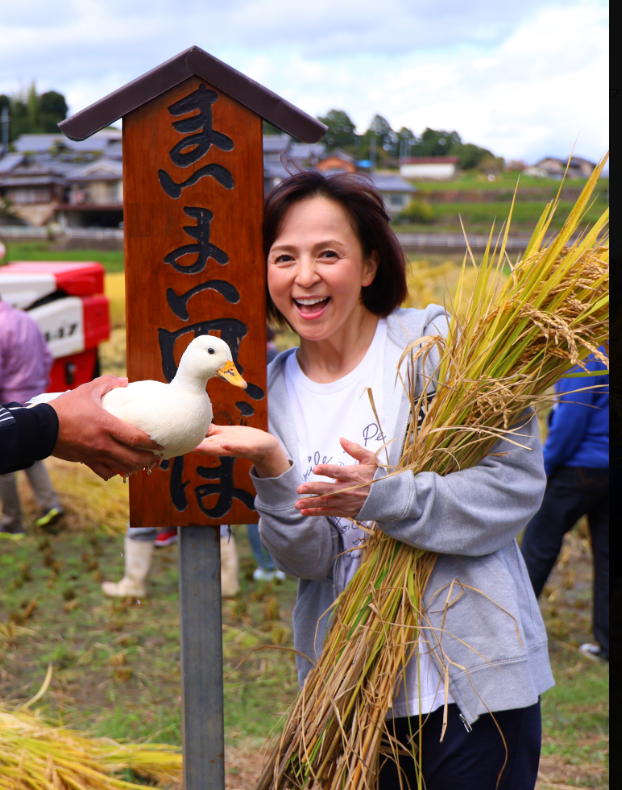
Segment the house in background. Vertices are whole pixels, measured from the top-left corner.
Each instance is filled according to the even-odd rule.
[[[317,164],[325,154],[326,148],[323,143],[307,144],[297,142],[287,135],[263,135],[264,182],[264,194],[266,195],[285,178],[294,172],[311,168]]]
[[[413,195],[416,191],[415,187],[397,175],[390,175],[372,174],[365,177],[372,179],[372,183],[383,199],[388,214],[392,218],[406,209],[410,205]]]
[[[74,156],[89,154],[100,156],[107,153],[108,146],[121,145],[122,133],[119,129],[109,128],[96,133],[84,141],[75,141],[68,139],[63,133],[53,134],[23,134],[14,141],[13,146],[17,153],[41,156],[45,155],[52,156],[62,153],[68,153]]]
[[[357,172],[356,159],[343,151],[337,149],[316,164],[315,169],[324,173],[343,172],[352,173]]]
[[[7,198],[12,212],[28,225],[40,226],[54,223],[63,228],[85,227],[102,228],[120,228],[123,222],[123,175],[121,131],[112,129],[97,133],[87,140],[75,143],[60,135],[22,135],[16,142],[17,153],[0,155],[0,196]],[[264,165],[264,191],[266,195],[293,172],[315,169],[325,173],[359,173],[355,159],[339,149],[327,155],[325,144],[301,144],[286,135],[265,135],[263,141]],[[416,188],[397,175],[366,173],[380,192],[390,215],[395,216],[408,206]]]
[[[56,220],[61,227],[120,227],[123,221],[123,204],[122,161],[117,159],[100,158],[73,171],[66,179],[68,187],[67,199],[56,207]]]
[[[54,220],[55,207],[65,199],[67,188],[66,176],[68,167],[63,162],[38,162],[25,155],[15,155],[12,161],[13,167],[0,170],[0,196],[10,203],[13,214],[21,219],[26,225],[43,226]],[[8,154],[1,162],[13,155]]]
[[[108,128],[83,141],[73,141],[60,134],[23,134],[13,142],[15,153],[6,154],[0,158],[0,196],[10,205],[11,214],[30,226],[43,226],[58,221],[66,225],[86,225],[104,227],[117,227],[122,220],[122,191],[121,130]],[[80,206],[72,212],[65,211],[66,207]],[[96,207],[95,211],[89,212],[91,206]]]
[[[436,157],[409,157],[400,159],[400,175],[406,178],[438,180],[451,180],[455,178],[457,174],[458,157],[452,156],[438,156]]]
[[[592,173],[597,164],[580,157],[572,157],[569,164],[567,159],[551,157],[545,157],[533,165],[525,169],[524,174],[539,177],[549,177],[561,179],[564,175],[567,165],[568,167],[567,178],[588,178]]]

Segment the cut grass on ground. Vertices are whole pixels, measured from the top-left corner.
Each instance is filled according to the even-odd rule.
[[[44,241],[30,242],[19,242],[10,240],[5,242],[8,248],[8,253],[4,262],[17,261],[67,261],[71,262],[88,261],[100,262],[105,268],[107,272],[122,272],[124,268],[124,254],[122,250],[60,250],[55,248],[53,243]]]

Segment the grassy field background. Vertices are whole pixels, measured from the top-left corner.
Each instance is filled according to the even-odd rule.
[[[46,536],[31,527],[37,510],[23,473],[20,477],[20,489],[25,509],[28,534],[24,539],[0,538],[0,699],[12,704],[27,699],[40,687],[49,661],[55,666],[51,687],[38,707],[52,720],[113,738],[147,739],[180,744],[179,627],[177,604],[177,552],[174,546],[156,552],[147,597],[139,601],[109,601],[100,593],[101,580],[120,578],[123,568],[123,536],[128,510],[128,489],[118,477],[106,484],[84,467],[49,458],[47,464],[66,510],[64,529],[58,536]],[[608,667],[582,659],[577,646],[591,638],[591,561],[586,525],[582,521],[566,540],[560,560],[542,596],[541,605],[550,639],[550,653],[557,686],[542,696],[544,741],[539,790],[569,787],[607,788],[608,708]],[[297,693],[293,654],[276,649],[248,653],[257,646],[292,646],[291,616],[297,585],[293,578],[273,587],[252,581],[254,565],[244,525],[233,529],[240,559],[242,593],[223,604],[227,786],[229,790],[251,789],[262,760],[261,747]],[[458,258],[430,256],[412,260],[409,274],[410,304],[417,307],[431,301],[442,303],[445,286],[456,287]],[[125,374],[124,286],[122,273],[113,271],[106,277],[106,291],[111,299],[113,338],[102,346],[102,371]],[[280,334],[276,342],[282,348],[296,343],[295,335]],[[101,261],[100,252],[86,258]],[[545,414],[540,414],[543,436]]]

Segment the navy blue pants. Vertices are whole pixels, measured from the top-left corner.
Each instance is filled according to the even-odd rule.
[[[421,757],[423,778],[426,790],[496,790],[533,790],[537,780],[541,743],[541,715],[539,702],[531,707],[495,712],[494,716],[507,743],[507,761],[498,785],[499,775],[506,759],[506,750],[498,728],[490,714],[485,714],[472,724],[469,733],[460,717],[459,707],[455,704],[448,705],[448,725],[442,744],[440,740],[443,717],[442,707],[423,718]],[[402,773],[402,786],[398,777],[398,769],[390,758],[381,767],[377,790],[404,790],[409,787],[413,790],[417,788],[415,767],[412,757],[400,757]],[[419,716],[409,718],[394,718],[395,736],[410,751],[408,744],[411,735],[418,732]]]
[[[594,635],[604,654],[609,656],[609,469],[571,467],[560,467],[549,480],[541,507],[526,528],[521,547],[529,575],[537,598],[541,592],[561,550],[563,538],[583,515],[587,515],[590,532],[594,565],[593,618]]]

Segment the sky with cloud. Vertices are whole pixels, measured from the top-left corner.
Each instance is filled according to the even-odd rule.
[[[567,156],[576,140],[575,154],[597,160],[608,146],[608,15],[603,0],[524,0],[520,3],[501,3],[496,0],[321,0],[185,0],[22,0],[18,3],[1,3],[0,92],[15,93],[35,80],[39,90],[57,89],[65,94],[73,113],[192,45],[198,45],[315,116],[334,108],[345,109],[362,132],[376,112],[385,116],[396,130],[407,125],[419,135],[426,126],[458,131],[464,140],[485,146],[507,158],[534,161],[545,155]]]

